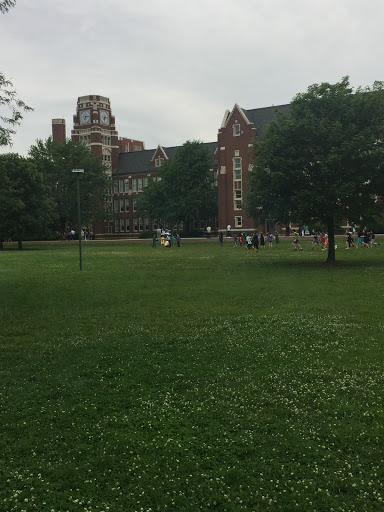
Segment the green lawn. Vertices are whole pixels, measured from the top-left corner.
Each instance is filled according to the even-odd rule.
[[[338,242],[337,266],[322,265],[327,255],[320,250],[310,251],[310,242],[303,242],[304,251],[294,251],[289,242],[249,255],[226,239],[223,247],[215,241],[186,243],[180,248],[151,248],[151,242],[83,243],[83,268],[80,272],[77,244],[26,244],[22,252],[9,245],[0,254],[0,372],[0,511],[76,512],[193,511],[381,511],[384,507],[384,405],[383,324],[384,245],[371,249],[345,250],[344,241]]]

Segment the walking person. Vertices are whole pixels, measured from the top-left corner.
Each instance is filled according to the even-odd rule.
[[[256,230],[255,232],[252,239],[253,247],[256,252],[258,252],[259,246],[259,240],[258,233]]]
[[[223,234],[224,233],[220,232],[219,236],[219,240],[222,247],[223,245]]]
[[[234,244],[233,247],[237,247],[237,239],[238,241],[237,236],[237,234],[235,233],[233,237]]]
[[[349,249],[351,246],[356,247],[354,243],[353,236],[352,237],[352,232],[347,230],[347,234],[346,245],[347,245],[346,249]]]
[[[318,236],[318,231],[317,233],[314,229],[312,232],[313,239],[312,243],[312,247],[311,250],[314,250],[314,247],[317,245],[319,245],[323,251],[324,249],[324,247],[320,244]]]
[[[176,239],[177,247],[181,247],[181,237],[179,233],[176,234]]]
[[[293,240],[292,244],[294,248],[296,251],[298,246],[302,252],[303,249],[299,242],[299,234],[295,231],[294,230],[293,236]]]
[[[272,249],[273,237],[272,233],[268,233],[267,235],[268,245],[270,249]]]
[[[275,241],[278,246],[280,240],[279,239],[279,235],[277,231],[275,231],[275,236],[274,234],[275,238]]]
[[[363,244],[365,248],[370,248],[370,234],[365,227],[363,234]]]
[[[360,228],[358,232],[357,247],[359,247],[363,245],[363,239],[364,233],[362,229]]]
[[[157,246],[157,241],[156,234],[154,234],[152,238],[152,248],[156,248]]]
[[[265,240],[264,235],[262,232],[260,235],[260,248],[263,249],[265,248]]]
[[[247,254],[249,253],[251,248],[252,248],[252,238],[250,234],[249,233],[246,237],[246,250]]]
[[[231,237],[231,226],[229,223],[227,226],[227,237]]]

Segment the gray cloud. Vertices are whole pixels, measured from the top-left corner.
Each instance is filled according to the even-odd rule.
[[[2,54],[1,69],[13,82],[21,98],[36,109],[33,113],[27,114],[15,137],[12,150],[25,154],[37,138],[47,138],[50,134],[52,117],[64,117],[67,121],[67,132],[69,136],[78,95],[101,94],[109,97],[120,135],[144,140],[147,147],[182,144],[187,139],[215,140],[224,111],[236,102],[247,109],[289,102],[296,93],[304,91],[310,84],[325,81],[335,82],[348,73],[353,85],[367,85],[382,78],[378,64],[383,56],[381,21],[384,13],[384,6],[380,0],[368,0],[363,4],[355,0],[312,2],[305,0],[241,0],[197,0],[190,2],[175,0],[145,0],[135,3],[124,0],[18,0],[16,7],[0,18],[0,46],[7,49]]]

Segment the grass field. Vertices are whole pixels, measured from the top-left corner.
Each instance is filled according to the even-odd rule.
[[[288,242],[248,255],[225,239],[224,248],[215,241],[186,243],[179,249],[152,249],[149,242],[83,243],[83,271],[79,271],[77,244],[26,244],[22,252],[10,246],[0,253],[1,376],[0,385],[0,512],[192,511],[384,511],[384,407],[383,322],[384,246],[346,251],[342,242],[335,254],[340,263],[331,267],[321,264],[327,256],[321,250],[310,252],[310,242],[304,242],[304,252],[294,251]]]

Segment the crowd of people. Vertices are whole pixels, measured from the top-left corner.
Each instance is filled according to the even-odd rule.
[[[159,239],[161,247],[165,247],[170,248],[174,246],[181,247],[181,237],[179,233],[174,234],[170,231],[166,231],[160,228],[159,227],[152,237],[152,248],[156,248]]]
[[[258,230],[253,233],[249,233],[241,232],[240,234],[234,233],[232,237],[233,243],[233,248],[238,246],[246,248],[247,254],[252,249],[258,252],[259,249],[264,249],[268,243],[268,248],[272,249],[273,241],[277,244],[280,242],[279,235],[277,231],[273,234],[270,231],[265,234],[262,231],[259,235]],[[219,234],[219,241],[221,245],[223,245],[224,239],[223,233],[221,231]]]
[[[266,248],[272,249],[274,243],[279,244],[280,240],[278,231],[265,233],[256,231],[252,233],[243,232],[230,234],[230,225],[227,228],[227,238],[231,238],[234,247],[245,247],[247,254],[253,250],[257,252]],[[346,248],[357,247],[371,248],[375,245],[380,245],[377,241],[373,230],[368,231],[366,227],[364,229],[360,229],[357,234],[357,243],[354,242],[354,232],[350,230],[346,230]],[[174,233],[158,228],[152,239],[152,247],[156,248],[159,241],[162,247],[170,248],[174,246],[181,247],[181,237],[179,233]],[[329,245],[329,239],[327,231],[320,231],[313,229],[310,235],[312,240],[311,250],[314,251],[317,246],[322,250],[326,250]],[[293,250],[303,250],[300,239],[303,234],[300,235],[298,231],[294,230],[292,234],[293,238],[292,242]],[[221,231],[218,236],[220,244],[224,245],[224,233]],[[211,227],[207,228],[207,238],[211,239]],[[336,250],[338,245],[335,245]]]
[[[367,248],[371,248],[375,245],[381,245],[376,240],[376,236],[373,230],[368,231],[367,227],[364,227],[364,229],[359,229],[357,236],[357,244],[354,243],[354,234],[351,230],[347,230],[346,235],[347,239],[346,240],[346,249],[350,249],[352,247],[358,248],[359,247]]]
[[[245,233],[235,234],[231,237],[233,240],[233,247],[241,246],[246,248],[247,254],[252,249],[258,252],[259,249],[264,249],[268,243],[268,248],[272,249],[273,243],[279,244],[279,234],[277,231],[273,234],[268,232],[264,235],[263,231],[259,234],[256,230],[254,233]],[[346,231],[346,240],[347,250],[351,247],[357,247],[371,248],[375,245],[380,245],[376,240],[375,234],[373,230],[368,231],[366,227],[358,231],[357,245],[354,242],[353,232],[349,230]],[[311,233],[312,242],[311,251],[318,247],[322,250],[326,250],[329,245],[329,239],[327,231],[318,231],[313,229]],[[300,233],[294,229],[293,234],[293,250],[303,250],[300,240]],[[219,232],[219,242],[223,246],[224,238],[223,233]],[[337,245],[334,246],[337,250]]]
[[[81,229],[81,239],[85,241],[90,240],[95,240],[95,235],[93,229],[89,231],[86,227],[85,229]],[[65,240],[69,241],[73,240],[77,240],[77,238],[76,233],[74,229],[71,229],[70,231],[61,234],[61,240]]]

